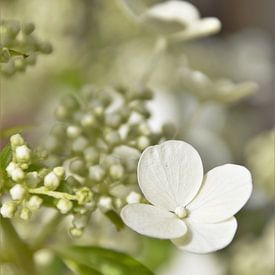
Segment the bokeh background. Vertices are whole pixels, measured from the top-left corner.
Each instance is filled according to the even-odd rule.
[[[117,85],[136,86],[145,75],[151,73],[147,84],[155,93],[155,98],[150,107],[153,113],[150,123],[152,127],[157,129],[165,121],[173,122],[177,129],[177,137],[187,141],[195,146],[202,156],[206,169],[229,162],[245,165],[251,170],[254,181],[254,192],[247,206],[237,216],[239,226],[237,234],[232,244],[222,251],[207,255],[194,255],[178,251],[168,242],[142,238],[129,230],[119,232],[106,220],[99,219],[78,242],[96,244],[125,251],[138,258],[160,275],[272,275],[274,270],[274,113],[275,106],[274,95],[274,40],[275,26],[273,16],[275,8],[275,2],[271,0],[197,0],[191,1],[200,11],[203,17],[214,16],[221,20],[223,27],[220,33],[211,37],[174,45],[167,52],[161,56],[152,71],[148,71],[154,45],[154,37],[146,27],[137,24],[116,1],[111,0],[46,0],[0,0],[1,19],[14,19],[23,22],[34,22],[38,36],[52,43],[54,52],[47,56],[39,56],[36,64],[25,71],[9,77],[1,76],[1,145],[6,144],[8,135],[17,130],[22,128],[29,141],[36,143],[45,138],[53,120],[54,109],[60,97],[65,93],[78,92],[81,86],[90,83],[101,86]],[[195,92],[194,84],[186,85],[182,72],[187,60],[190,68],[206,73],[212,79],[229,78],[236,82],[253,81],[259,85],[255,93],[238,101],[226,102],[210,98],[203,99]],[[41,251],[36,260],[45,268],[51,264],[52,256],[46,251]],[[27,239],[30,227],[22,225],[22,235]],[[162,1],[143,1],[147,5]],[[68,241],[61,233],[59,239]],[[62,232],[62,225],[55,234]]]

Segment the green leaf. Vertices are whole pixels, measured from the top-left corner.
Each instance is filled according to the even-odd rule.
[[[105,213],[105,214],[108,219],[115,225],[117,230],[119,231],[124,228],[124,224],[121,218],[118,214],[118,213],[113,210],[110,210]]]
[[[78,264],[73,261],[69,260],[66,260],[65,263],[75,274],[82,275],[103,275],[102,273],[94,269],[84,265]]]
[[[0,193],[2,188],[3,187],[5,182],[8,181],[8,177],[5,168],[6,170],[7,165],[8,165],[12,158],[12,151],[10,145],[7,145],[1,150],[0,155]]]
[[[68,246],[70,247],[58,248],[54,249],[58,255],[66,261],[70,260],[74,262],[78,265],[85,266],[94,269],[100,273],[98,274],[109,275],[155,275],[149,269],[136,260],[130,256],[124,253],[100,247],[90,246]]]

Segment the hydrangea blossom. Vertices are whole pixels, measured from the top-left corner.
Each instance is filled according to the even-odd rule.
[[[190,145],[182,141],[167,141],[159,145],[148,147],[141,156],[138,166],[138,180],[141,190],[146,198],[151,204],[134,203],[126,205],[121,212],[121,216],[125,224],[140,234],[161,239],[171,239],[173,243],[181,249],[196,253],[206,253],[222,249],[231,242],[237,229],[237,222],[234,216],[244,205],[250,197],[252,190],[252,182],[250,172],[243,166],[228,164],[216,167],[203,176],[203,167],[201,159],[197,151]]]

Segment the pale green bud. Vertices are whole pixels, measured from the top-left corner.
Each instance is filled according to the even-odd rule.
[[[70,234],[74,237],[81,237],[83,234],[83,229],[73,227],[73,228],[70,229]]]
[[[81,134],[81,128],[75,125],[71,125],[67,127],[67,136],[70,138],[74,139],[80,136]]]
[[[83,136],[79,136],[73,143],[72,145],[73,151],[78,152],[82,152],[89,144],[88,140],[84,137]]]
[[[35,195],[33,196],[31,196],[27,203],[27,204],[29,208],[29,209],[34,211],[40,208],[42,204],[43,200],[39,197]]]
[[[22,146],[17,146],[15,149],[15,157],[18,162],[29,162],[31,158],[31,150],[25,145],[20,145]]]
[[[88,203],[92,200],[93,196],[93,194],[89,188],[88,187],[84,187],[82,188],[78,190],[77,189],[76,195],[78,202],[78,203],[82,205]]]
[[[75,228],[80,229],[85,228],[88,223],[88,216],[86,215],[75,215],[73,218],[72,223]]]
[[[110,176],[113,178],[111,179],[117,180],[122,178],[124,174],[124,167],[120,164],[113,164],[115,165],[111,165],[109,170]]]
[[[26,176],[26,181],[27,185],[33,188],[35,188],[41,180],[41,178],[38,173],[39,172],[33,171],[35,172],[28,172]]]
[[[70,109],[69,111],[65,106],[60,105],[56,108],[55,113],[55,115],[57,119],[63,121],[63,120],[67,120],[71,115]]]
[[[20,218],[24,220],[30,220],[30,219],[32,215],[31,210],[25,207],[23,207],[20,213]]]
[[[44,179],[44,186],[51,190],[55,190],[57,187],[58,189],[58,187],[60,183],[60,178],[53,172],[51,172],[47,174]]]
[[[81,119],[81,125],[86,128],[93,127],[97,125],[97,122],[93,114],[87,113],[88,114],[84,114]]]
[[[65,170],[64,167],[60,166],[56,167],[53,169],[53,171],[56,175],[56,176],[60,178],[58,179],[62,179],[63,178],[65,174]]]
[[[15,162],[10,162],[6,168],[6,170],[9,176],[12,177],[12,174],[15,169],[19,167],[18,166]]]
[[[16,181],[20,181],[24,179],[25,175],[22,169],[18,167],[16,167],[11,173],[11,177],[13,181],[18,182]]]
[[[63,198],[59,200],[58,201],[56,206],[62,214],[66,214],[67,213],[72,209],[73,205],[73,204],[70,200]]]
[[[141,199],[141,195],[139,193],[132,191],[132,193],[131,191],[127,197],[126,196],[126,201],[128,204],[139,203],[140,203]]]
[[[104,177],[106,173],[104,169],[99,165],[94,165],[96,166],[91,166],[89,169],[89,178],[96,181],[100,181],[103,180]]]
[[[22,32],[26,35],[28,35],[32,33],[35,29],[35,25],[32,23],[26,23],[22,25]]]
[[[122,119],[121,115],[120,115],[116,113],[108,113],[106,114],[105,115],[105,124],[110,127],[113,128],[117,128],[121,125]]]
[[[70,163],[70,167],[69,167],[71,172],[79,175],[83,176],[85,175],[87,171],[86,166],[84,160],[81,159],[81,158],[77,158],[73,160]]]
[[[97,163],[99,160],[99,156],[100,156],[98,151],[93,147],[89,147],[84,150],[84,157],[86,161],[87,162],[91,164]]]
[[[17,209],[17,205],[16,203],[12,201],[7,201],[9,202],[4,202],[0,210],[1,215],[5,218],[13,218],[15,213]]]
[[[150,145],[150,141],[148,137],[144,136],[139,136],[141,137],[138,137],[137,141],[137,145],[138,149],[142,151],[143,150]]]
[[[103,196],[99,199],[98,204],[99,208],[104,212],[105,212],[112,209],[112,201],[111,197],[105,196]]]
[[[17,184],[15,185],[11,188],[9,192],[10,192],[11,198],[14,200],[22,200],[24,197],[26,193],[26,191],[24,187],[20,184]]]
[[[114,131],[107,131],[104,136],[104,138],[107,143],[112,146],[115,146],[121,143],[121,137],[119,133],[120,132]]]
[[[21,135],[19,134],[14,134],[16,135],[12,135],[10,138],[10,142],[12,147],[14,148],[18,146],[24,145],[25,143],[25,142]]]

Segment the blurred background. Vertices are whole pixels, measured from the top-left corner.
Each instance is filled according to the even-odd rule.
[[[227,248],[217,253],[206,255],[194,255],[178,251],[168,242],[142,238],[130,231],[116,232],[115,228],[106,221],[98,220],[78,242],[97,244],[125,251],[138,258],[160,275],[272,275],[274,270],[274,113],[275,106],[274,81],[274,41],[275,25],[273,17],[275,2],[271,0],[195,0],[190,2],[196,6],[203,17],[218,17],[222,23],[222,31],[216,35],[187,42],[180,42],[171,46],[152,64],[155,35],[148,26],[138,24],[132,15],[128,14],[121,4],[122,0],[61,0],[57,1],[51,0],[0,0],[1,19],[10,19],[35,23],[37,36],[52,44],[53,52],[47,56],[39,56],[35,65],[27,68],[25,72],[9,76],[1,76],[1,147],[7,142],[7,138],[13,131],[23,128],[28,140],[37,143],[43,138],[52,124],[54,109],[61,96],[67,93],[78,92],[83,85],[90,83],[100,86],[122,85],[129,87],[139,85],[144,77],[148,86],[154,91],[155,97],[150,106],[153,115],[150,120],[151,127],[158,129],[162,123],[169,121],[174,123],[177,129],[176,137],[187,141],[196,147],[202,156],[206,170],[225,163],[231,162],[245,165],[251,170],[254,181],[254,192],[246,208],[237,215],[239,226],[237,234],[232,244]],[[233,83],[254,82],[258,85],[257,91],[247,96],[225,99],[222,95],[214,96],[210,92],[220,83],[228,83],[229,78]],[[201,89],[196,81],[189,81],[193,69],[208,75],[211,89],[202,96]],[[44,266],[50,265],[51,257],[42,257],[38,255],[37,260]],[[144,1],[147,6],[163,1]],[[233,85],[232,93],[243,92]],[[22,234],[28,239],[27,229],[23,229]]]

